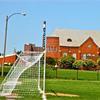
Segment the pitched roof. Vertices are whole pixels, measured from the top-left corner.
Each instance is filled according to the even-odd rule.
[[[96,44],[100,47],[100,31],[88,30],[81,30],[67,29],[56,29],[52,34],[47,37],[59,37],[60,42],[60,46],[72,46],[76,47],[81,45],[83,43],[90,37],[93,39]],[[73,42],[68,42],[67,38],[68,39],[71,39],[72,41]]]
[[[15,53],[13,54],[5,55],[5,58],[6,57],[17,56]],[[0,58],[3,58],[4,56],[0,56]]]

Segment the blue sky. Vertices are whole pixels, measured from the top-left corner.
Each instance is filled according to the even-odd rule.
[[[7,53],[5,54],[12,53],[15,47],[16,50],[23,50],[24,44],[27,43],[34,43],[39,46],[41,46],[42,42],[42,24],[45,19],[47,22],[47,35],[52,33],[55,29],[59,28],[74,29],[93,30],[100,30],[100,0],[0,0],[0,51],[2,54],[3,50],[4,37],[5,21],[5,16],[13,13],[20,12],[26,12],[27,14],[28,15],[24,17],[20,15],[16,15],[10,18],[9,21],[8,28],[7,47]]]

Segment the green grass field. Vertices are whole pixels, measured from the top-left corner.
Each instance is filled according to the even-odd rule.
[[[69,70],[69,69],[57,69],[57,79],[69,79],[69,80],[76,80],[78,78],[78,80],[91,80],[92,81],[100,80],[100,71],[97,77],[97,71],[83,71],[83,70],[80,70],[78,71],[78,77],[77,77],[77,70]],[[50,79],[50,78],[53,79],[56,78],[56,70],[53,69],[51,68],[47,68],[47,70],[46,70],[46,78],[49,78]],[[98,77],[98,78],[97,78]]]
[[[79,95],[79,97],[70,97],[56,96],[58,95],[54,96],[48,95],[47,98],[47,100],[100,100],[100,81],[92,81],[74,80],[58,79],[47,79],[46,82],[46,92],[49,93],[56,93],[54,94],[59,93],[72,94]],[[40,95],[37,94],[36,96],[36,94],[34,95],[35,94],[31,95],[33,94],[25,95],[26,94],[22,95],[22,98],[18,99],[15,100],[28,100],[26,99],[31,100],[33,100],[34,97],[34,100],[42,100]],[[0,100],[7,100],[4,98],[0,98]],[[23,89],[25,89],[24,87]]]
[[[46,80],[46,92],[49,93],[55,93],[55,96],[47,95],[47,100],[100,100],[100,81],[98,81],[97,80],[97,72],[95,71],[79,71],[78,80],[76,80],[77,78],[77,72],[76,70],[72,70],[58,69],[57,74],[57,79],[56,76],[56,70],[51,69],[47,69],[46,74],[47,79]],[[18,91],[19,95],[20,95],[23,97],[19,99],[15,99],[18,100],[42,100],[40,95],[36,93],[34,95],[34,93],[30,95],[31,94],[23,94],[25,93],[21,90],[25,90],[25,86],[24,85],[20,86],[20,91]],[[57,93],[74,94],[80,96],[78,97],[68,97],[58,96]],[[3,97],[0,97],[0,100],[7,100]],[[4,78],[0,78],[0,84],[3,79]],[[27,89],[26,92],[28,92]],[[100,78],[98,79],[100,80]],[[29,84],[28,86],[30,86]]]
[[[67,100],[100,100],[100,81],[88,81],[78,80],[74,80],[58,79],[47,79],[46,82],[46,92],[49,93],[56,93],[54,94],[59,93],[72,94],[79,95],[79,97],[70,97],[56,96],[58,95],[54,96],[48,95],[47,98],[47,100],[64,100],[62,99]],[[31,100],[33,100],[34,97],[34,100],[42,100],[40,95],[33,95],[35,94],[31,95],[30,94],[28,95],[24,95],[26,94],[22,95],[22,98],[18,99],[15,100],[28,100],[26,99]],[[6,100],[2,98],[2,99],[0,98],[0,100]]]
[[[10,70],[11,66],[7,66],[3,67],[4,72],[4,76],[7,75],[8,71]],[[2,67],[0,67],[0,74],[1,76]]]
[[[67,97],[51,96],[47,96],[48,100],[100,100],[100,81],[90,81],[76,80],[72,80],[58,79],[54,80],[56,79],[47,79],[46,84],[46,91],[48,92],[52,92],[52,91],[56,93],[58,92],[60,93],[75,94],[80,96],[78,97]]]

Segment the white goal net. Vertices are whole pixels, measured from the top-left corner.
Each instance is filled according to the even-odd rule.
[[[18,96],[21,96],[23,98],[28,98],[26,99],[30,98],[30,100],[31,100],[31,97],[34,100],[41,100],[41,95],[43,100],[46,100],[45,91],[45,75],[46,59],[46,53],[45,51],[43,52],[26,52],[19,55],[16,61],[10,70],[8,74],[5,78],[0,87],[0,95],[3,96],[15,94]]]

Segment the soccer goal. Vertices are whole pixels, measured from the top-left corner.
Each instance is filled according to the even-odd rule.
[[[3,96],[15,94],[19,96],[25,97],[25,96],[29,97],[33,97],[33,100],[40,100],[38,99],[34,99],[36,98],[34,97],[39,98],[41,95],[43,100],[46,100],[45,89],[45,76],[46,60],[46,53],[45,51],[43,52],[27,52],[21,53],[18,57],[16,61],[5,78],[0,87],[0,95]]]

